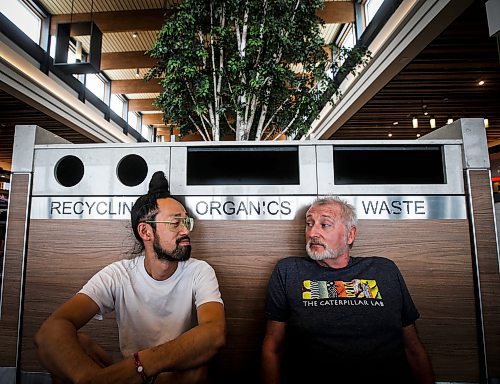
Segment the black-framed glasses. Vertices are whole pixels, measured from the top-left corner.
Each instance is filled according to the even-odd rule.
[[[183,217],[177,217],[171,220],[159,221],[161,220],[148,220],[144,221],[145,223],[152,224],[162,223],[167,224],[167,228],[174,232],[178,231],[177,232],[181,230],[181,226],[183,226],[190,231],[192,231],[194,227],[194,218],[187,216]]]

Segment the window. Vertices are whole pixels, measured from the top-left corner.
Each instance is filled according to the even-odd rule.
[[[68,49],[68,53],[67,62],[70,63],[75,63],[77,62],[76,57],[76,43],[72,41],[71,40]],[[49,54],[53,59],[55,57],[56,45],[57,38],[56,35],[51,35],[50,42]],[[85,55],[86,54],[82,53],[83,57],[85,62]],[[80,60],[81,62],[81,57]]]
[[[21,30],[36,43],[40,45],[41,24],[42,18],[25,4],[22,0],[0,0],[0,12],[4,14],[8,18]]]
[[[136,113],[134,112],[128,112],[128,118],[127,120],[129,125],[136,130],[137,130],[138,124],[138,117]]]
[[[86,77],[86,88],[91,91],[91,92],[102,100],[104,100],[104,96],[105,84],[103,80],[98,75],[94,74],[87,74]]]
[[[67,62],[70,63],[75,63],[77,62],[76,57],[75,51],[71,48],[69,48],[68,51],[68,57]]]
[[[354,29],[351,23],[347,29],[342,36],[340,45],[343,49],[344,48],[350,49],[354,47],[356,43],[356,41],[354,33]]]
[[[122,97],[116,94],[111,94],[110,101],[110,106],[111,110],[112,110],[121,117],[123,118],[123,114],[124,104],[125,102]]]
[[[76,63],[77,61],[76,51],[77,44],[73,41],[71,39],[68,48],[67,63]],[[50,42],[49,53],[50,57],[55,58],[56,51],[56,47],[57,35],[50,35]],[[85,74],[74,74],[72,75],[82,83],[84,83],[85,79]],[[86,61],[86,54],[82,50],[83,61]]]
[[[346,50],[351,50],[356,44],[356,39],[353,24],[348,24],[346,28],[342,32],[337,40],[337,45],[339,48],[335,54],[335,58],[339,66],[343,64],[347,56]]]
[[[385,0],[367,0],[364,4],[365,28],[369,23],[370,23],[373,18],[384,1]]]
[[[153,130],[149,125],[143,124],[142,123],[141,135],[146,139],[149,141],[152,141],[153,131]]]

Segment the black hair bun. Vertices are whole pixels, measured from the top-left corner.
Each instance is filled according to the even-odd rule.
[[[168,180],[167,180],[163,171],[158,171],[153,174],[153,175],[149,184],[149,189],[148,194],[155,194],[170,195]]]

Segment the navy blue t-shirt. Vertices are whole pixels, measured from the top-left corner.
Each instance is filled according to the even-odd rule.
[[[333,380],[380,380],[387,383],[411,383],[403,342],[402,328],[412,324],[418,319],[419,314],[412,300],[400,271],[391,260],[379,257],[359,257],[350,259],[348,266],[338,269],[324,267],[307,257],[288,257],[278,262],[271,276],[267,292],[266,315],[268,319],[287,323],[285,358],[283,369],[284,382],[294,383],[305,380],[309,381],[331,376],[327,372],[331,372]]]

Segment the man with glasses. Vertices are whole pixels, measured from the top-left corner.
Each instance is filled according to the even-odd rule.
[[[194,220],[188,216],[184,206],[170,195],[166,178],[162,172],[156,172],[151,179],[148,194],[138,197],[131,211],[131,220],[133,232],[137,241],[134,251],[136,258],[119,261],[107,266],[91,278],[77,294],[58,309],[43,323],[35,338],[39,360],[53,376],[53,382],[90,383],[203,383],[207,378],[206,364],[225,343],[225,325],[224,310],[216,276],[213,268],[203,261],[190,258],[191,248],[189,234],[194,225]],[[113,364],[108,354],[96,343],[87,336],[76,332],[94,317],[100,318],[111,311],[115,312],[119,332],[120,348],[124,359]]]

